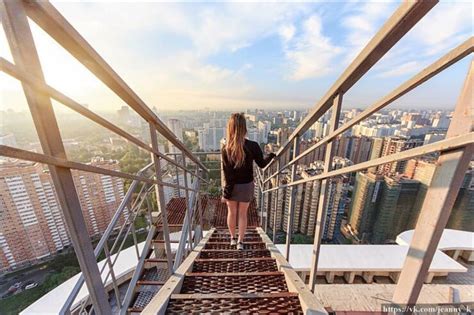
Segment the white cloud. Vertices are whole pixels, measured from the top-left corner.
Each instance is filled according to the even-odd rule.
[[[315,14],[304,21],[302,28],[301,34],[295,37],[293,35],[290,41],[287,33],[281,33],[284,43],[284,47],[285,55],[290,64],[291,72],[289,79],[294,80],[301,80],[320,77],[331,73],[333,69],[332,62],[337,55],[341,52],[341,48],[333,44],[329,38],[323,34],[321,17]]]
[[[280,27],[279,32],[279,34],[285,43],[286,43],[292,39],[294,37],[296,30],[295,26],[292,24],[288,24]]]
[[[344,63],[348,64],[355,58],[374,36],[383,22],[385,22],[392,13],[394,9],[394,6],[392,2],[376,2],[368,1],[361,4],[351,6],[353,10],[346,15],[342,20],[342,24],[345,28],[347,32],[347,36],[345,38],[346,46],[346,55]]]
[[[472,36],[472,26],[473,18],[471,14],[473,5],[470,3],[452,3],[442,2],[437,5],[403,38],[400,41],[380,62],[381,66],[377,65],[377,77],[393,77],[397,76],[410,75],[420,71],[444,54]]]
[[[397,65],[392,68],[388,70],[386,70],[378,74],[379,77],[394,77],[413,73],[420,69],[421,66],[420,66],[419,62],[415,61],[412,61]]]
[[[175,90],[182,94],[189,90],[189,95],[222,95],[226,93],[228,98],[242,98],[254,89],[245,76],[247,71],[254,66],[248,62],[231,66],[213,64],[212,57],[221,53],[231,53],[253,44],[261,39],[278,34],[281,25],[290,25],[294,19],[307,9],[308,4],[263,3],[259,4],[241,3],[204,4],[180,3],[114,3],[114,5],[99,3],[63,3],[59,2],[54,4],[71,23],[111,65],[141,96],[154,102],[159,98],[161,102],[170,101],[177,100]],[[138,39],[143,36],[143,45]],[[168,99],[172,94],[176,99]],[[167,43],[167,38],[173,39]],[[159,55],[152,55],[155,51]]]
[[[472,36],[473,18],[472,12],[473,8],[472,2],[457,2],[453,3],[443,2],[436,6],[421,20],[419,24],[414,27],[413,31],[409,36],[409,40],[419,43],[424,49],[425,55],[433,55],[441,53],[467,39]]]

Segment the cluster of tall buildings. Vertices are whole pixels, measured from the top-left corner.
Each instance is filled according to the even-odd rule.
[[[326,217],[323,232],[323,241],[333,243],[349,240],[358,243],[372,243],[379,244],[393,242],[399,233],[415,227],[427,190],[431,182],[436,166],[436,154],[422,158],[388,163],[357,173],[334,177],[328,180],[325,208]],[[347,131],[334,140],[333,146],[334,152],[333,169],[367,161],[394,154],[430,143],[444,139],[450,120],[447,113],[434,111],[406,112],[394,110],[388,112],[378,113]],[[313,181],[295,186],[296,198],[293,222],[293,232],[314,236],[321,181]],[[449,228],[474,231],[474,186],[472,165],[465,177],[463,184],[457,198],[448,224]],[[297,179],[307,178],[322,172],[326,148],[324,143],[301,159],[298,166]],[[269,218],[278,230],[286,231],[288,219],[288,204],[291,189],[281,188],[278,195],[279,201],[275,200],[277,194],[272,193],[271,207],[277,207],[275,223],[273,216]],[[302,138],[299,151],[305,151],[329,134],[329,115],[323,115]],[[272,132],[278,141],[273,145],[276,149],[287,140],[292,130],[284,126]],[[341,120],[348,121],[357,116],[359,110],[345,111]],[[289,180],[289,174],[284,174],[279,177],[281,185]],[[289,160],[289,156],[283,158],[285,164]]]
[[[352,239],[356,242],[381,244],[394,241],[397,235],[403,231],[415,228],[426,194],[427,190],[431,183],[436,167],[435,160],[413,159],[407,162],[404,173],[395,175],[379,173],[365,172],[357,172],[351,206],[348,218],[348,223],[344,231],[347,237]],[[472,162],[470,168],[466,173],[462,185],[455,202],[447,227],[454,229],[474,231],[474,166]]]
[[[325,208],[326,215],[323,236],[323,240],[327,242],[336,242],[340,236],[340,231],[343,215],[347,212],[349,204],[350,176],[346,175],[340,175],[328,179],[327,184],[328,193]],[[320,194],[321,183],[318,179],[294,186],[295,191],[295,204],[293,220],[293,233],[300,233],[311,236],[314,234]],[[277,210],[270,213],[270,222],[275,225],[276,230],[286,231],[288,222],[288,213],[290,198],[292,192],[292,188],[283,188],[278,191],[278,201],[275,193],[271,194],[270,204],[266,205]],[[316,161],[306,165],[302,165],[298,167],[296,180],[308,178],[322,173],[324,164],[324,161]],[[341,168],[352,164],[348,159],[337,157],[333,163],[333,168]],[[290,179],[289,173],[284,173],[279,179],[281,184],[287,183]]]
[[[210,119],[210,121],[203,124],[203,126],[197,129],[197,133],[199,148],[204,151],[215,151],[220,150],[220,145],[221,141],[226,135],[226,130],[227,118],[225,119]],[[269,134],[272,126],[270,121],[260,120],[254,115],[247,115],[247,138],[258,143],[268,143],[268,134]]]
[[[0,271],[9,270],[30,264],[53,255],[69,246],[71,242],[60,205],[58,201],[50,173],[44,165],[30,162],[6,160],[0,164]],[[123,180],[115,177],[73,170],[73,177],[79,199],[89,235],[97,236],[104,232],[124,195]],[[97,158],[92,160],[90,164],[99,167],[115,170],[119,170],[118,162]],[[121,218],[122,222],[128,216],[127,208]]]

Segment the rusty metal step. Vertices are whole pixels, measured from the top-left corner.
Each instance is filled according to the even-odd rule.
[[[207,275],[202,273],[190,273],[186,274],[181,291],[184,294],[210,294],[217,293],[221,294],[236,293],[275,293],[288,291],[283,273],[279,272],[258,272],[254,273],[216,273]]]
[[[219,273],[250,272],[257,272],[278,271],[276,263],[274,259],[269,257],[265,257],[261,258],[237,259],[196,259],[193,268],[193,272]]]
[[[264,250],[240,250],[238,251],[234,249],[230,250],[215,250],[211,249],[209,250],[202,250],[199,258],[204,259],[208,259],[231,258],[251,258],[266,257],[270,257],[270,251],[266,249]]]
[[[225,235],[229,235],[229,231],[226,227],[225,229],[216,229],[213,234],[214,235],[221,234]],[[245,234],[259,234],[257,230],[252,228],[248,228],[247,230],[246,228]],[[237,234],[239,232],[237,228],[236,231]]]
[[[236,245],[230,245],[230,243],[229,242],[225,242],[213,243],[207,242],[204,248],[205,249],[209,249],[228,250],[232,249],[236,250]],[[244,249],[266,249],[266,247],[265,243],[261,242],[253,242],[251,243],[243,243]]]
[[[225,313],[259,313],[282,314],[303,314],[297,294],[288,292],[264,294],[208,294],[204,295],[184,294],[176,294],[172,295],[167,308],[167,314],[180,314]]]
[[[230,242],[231,239],[230,235],[225,235],[227,236],[219,236],[213,237],[215,236],[210,237],[209,242]],[[254,242],[258,241],[261,242],[262,240],[260,236],[250,235],[245,235],[244,238],[244,242]]]

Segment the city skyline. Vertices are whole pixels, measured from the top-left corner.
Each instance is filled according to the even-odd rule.
[[[145,3],[131,4],[81,3],[60,2],[55,4],[58,9],[117,71],[132,88],[136,89],[150,107],[156,106],[160,110],[201,108],[239,110],[246,108],[308,108],[314,104],[396,8],[397,2],[378,3],[370,2],[340,4],[319,3],[242,5],[230,4],[195,4],[191,6],[180,4]],[[344,107],[366,107],[434,61],[470,35],[472,20],[472,4],[459,2],[449,3],[442,2],[417,25],[344,98]],[[48,83],[95,110],[117,111],[123,103],[115,97],[78,63],[34,25],[33,31]],[[402,108],[426,107],[437,108],[452,107],[457,98],[468,60],[463,60],[438,77],[396,102],[394,106]],[[27,108],[18,82],[2,74],[2,108]],[[6,45],[1,45],[1,57],[12,60]],[[5,43],[4,33],[0,33],[0,42]]]

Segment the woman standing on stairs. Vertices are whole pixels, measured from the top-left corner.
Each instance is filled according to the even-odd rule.
[[[247,216],[248,208],[254,194],[253,169],[253,160],[261,168],[265,167],[275,156],[272,152],[264,159],[263,153],[258,143],[249,140],[245,138],[247,134],[246,121],[245,117],[243,113],[233,113],[230,118],[227,125],[226,142],[222,150],[222,166],[224,174],[223,193],[223,199],[227,204],[228,208],[227,221],[228,226],[231,237],[231,245],[237,245],[237,249],[242,250],[244,237],[247,226]],[[238,223],[239,227],[238,240],[235,236],[237,213],[239,214]]]

